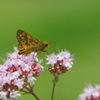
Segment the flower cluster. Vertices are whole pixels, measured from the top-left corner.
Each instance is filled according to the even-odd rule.
[[[64,73],[69,70],[72,66],[73,62],[72,63],[73,58],[70,54],[70,53],[66,51],[63,51],[57,54],[55,54],[47,55],[47,59],[45,60],[49,61],[46,63],[50,65],[48,69],[54,76],[57,76],[63,73]]]
[[[95,85],[95,87],[91,86],[93,85],[88,85],[83,91],[83,93],[79,95],[79,99],[77,100],[100,100],[100,85]]]
[[[37,56],[36,58],[36,53],[31,53],[27,55],[18,55],[18,51],[15,47],[15,52],[11,54],[9,52],[7,55],[7,59],[3,65],[0,65],[0,99],[5,100],[7,100],[9,98],[15,98],[15,99],[19,96],[21,95],[19,94],[18,93],[18,92],[23,90],[23,88],[28,88],[29,91],[31,87],[30,86],[34,84],[34,80],[37,80],[33,77],[40,75],[38,74],[42,72],[40,71],[43,71],[43,67],[40,65],[42,61],[43,60],[38,60]]]

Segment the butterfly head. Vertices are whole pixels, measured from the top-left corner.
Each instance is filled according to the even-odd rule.
[[[49,43],[47,42],[43,42],[44,47],[48,47],[49,45]]]

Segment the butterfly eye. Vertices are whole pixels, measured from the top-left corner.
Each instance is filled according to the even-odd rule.
[[[45,44],[45,47],[48,47],[48,44]]]

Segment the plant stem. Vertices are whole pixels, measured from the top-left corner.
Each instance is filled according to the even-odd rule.
[[[34,92],[31,92],[32,95],[38,100],[40,100]]]
[[[57,82],[58,82],[58,76],[55,76],[53,82],[53,86],[52,91],[51,100],[55,99],[54,98],[55,87]]]
[[[37,99],[35,100],[40,100],[37,95],[33,92],[33,90],[30,85],[29,83],[29,88],[25,88]]]

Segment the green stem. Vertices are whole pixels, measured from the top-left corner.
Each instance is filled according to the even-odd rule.
[[[33,91],[32,87],[31,87],[29,83],[29,88],[25,88],[37,99],[35,100],[40,100],[38,97]]]
[[[34,92],[31,92],[31,94],[37,99],[35,100],[40,100]]]
[[[53,82],[53,86],[52,90],[51,99],[52,100],[54,99],[54,95],[56,83],[58,82],[58,76],[55,76]]]

